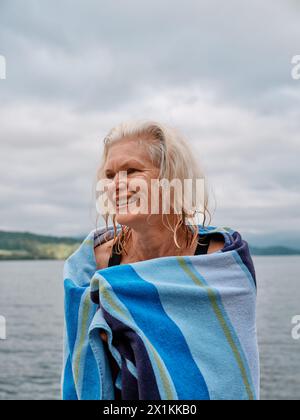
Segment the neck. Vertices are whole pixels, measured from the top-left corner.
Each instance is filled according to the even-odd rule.
[[[177,241],[181,248],[177,247],[174,241],[174,233],[162,224],[158,225],[152,226],[147,229],[144,226],[140,229],[136,228],[132,228],[132,234],[130,240],[130,249],[134,253],[135,259],[143,261],[149,259],[157,258],[165,256],[180,255],[188,253],[186,252],[194,253],[196,244],[187,248],[186,243],[186,235],[184,230],[182,227],[177,230]]]

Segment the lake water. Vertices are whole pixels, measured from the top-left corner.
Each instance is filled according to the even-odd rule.
[[[0,315],[5,316],[7,321],[7,341],[0,340],[0,400],[9,399],[60,399],[60,376],[62,356],[63,312],[63,299],[62,278],[63,262],[53,261],[25,261],[23,262],[0,262]],[[259,287],[258,312],[258,326],[261,361],[261,398],[266,399],[300,399],[300,341],[294,341],[291,336],[291,320],[294,315],[300,314],[300,257],[254,257]]]

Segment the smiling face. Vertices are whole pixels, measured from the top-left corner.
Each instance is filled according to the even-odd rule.
[[[106,179],[110,181],[108,185],[108,198],[115,206],[117,223],[134,228],[144,225],[151,209],[151,180],[157,180],[159,176],[159,168],[154,165],[145,146],[139,142],[134,138],[128,138],[111,145],[108,154],[104,167],[104,175]],[[134,210],[143,204],[143,212],[139,214]],[[158,215],[152,215],[151,218],[158,218]]]

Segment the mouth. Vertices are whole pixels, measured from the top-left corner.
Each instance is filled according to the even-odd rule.
[[[126,207],[126,206],[131,204],[137,201],[138,199],[139,198],[135,195],[133,195],[133,196],[121,198],[117,198],[116,201],[116,206],[117,208]]]

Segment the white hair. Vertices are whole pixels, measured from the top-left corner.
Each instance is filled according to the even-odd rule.
[[[187,180],[205,179],[204,174],[190,145],[179,130],[151,120],[139,120],[137,121],[130,121],[124,122],[112,128],[104,139],[104,148],[102,162],[98,171],[98,179],[105,177],[104,168],[111,145],[126,139],[134,139],[146,147],[152,162],[159,170],[159,179],[166,179],[170,181],[174,179],[178,179],[182,181]],[[208,208],[208,192],[205,184],[204,199],[203,224],[204,226],[207,214],[211,217]],[[187,209],[182,209],[182,217],[184,221],[188,212]]]

